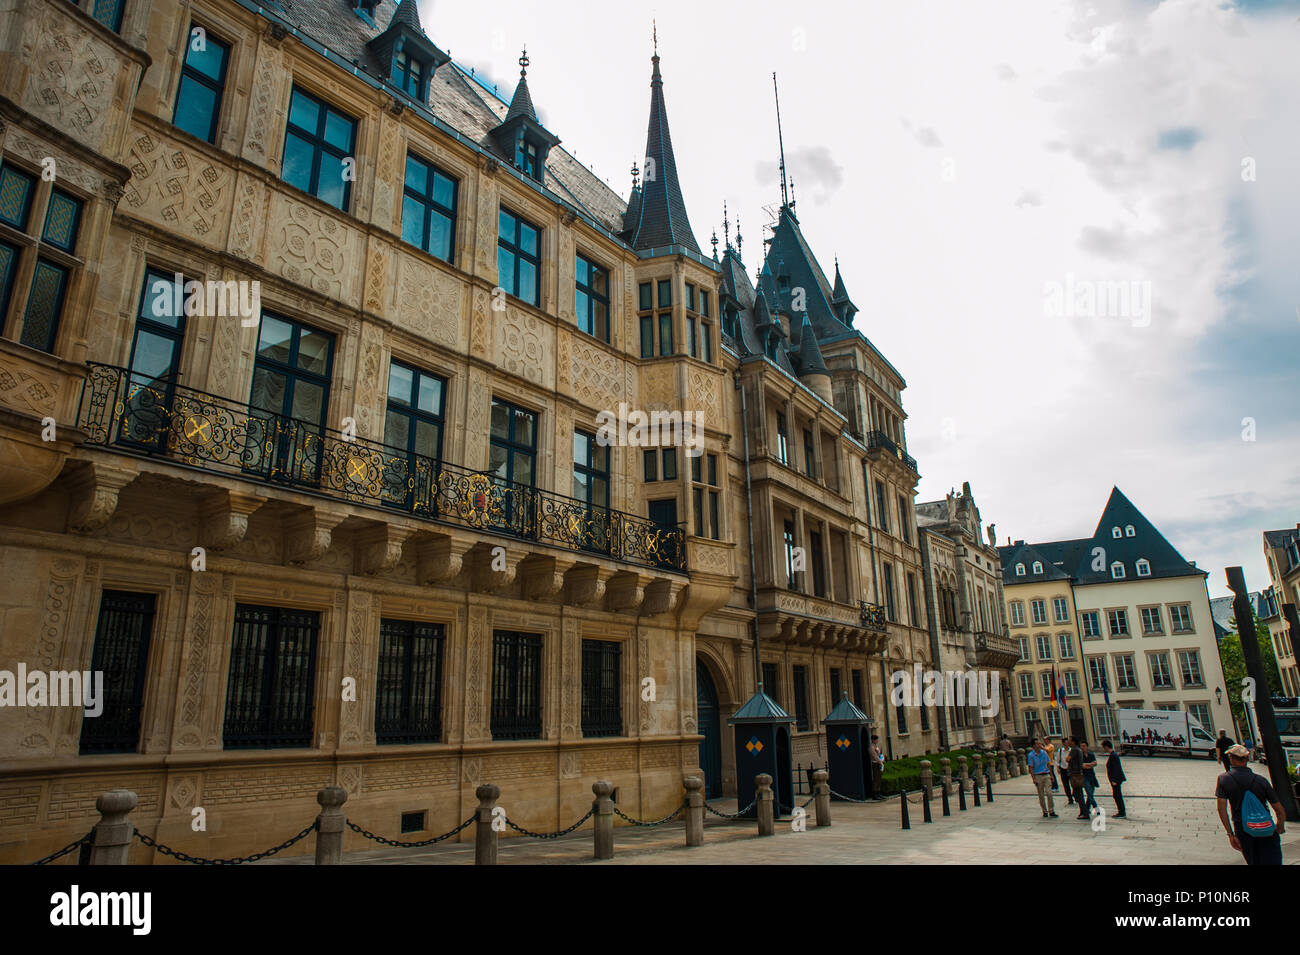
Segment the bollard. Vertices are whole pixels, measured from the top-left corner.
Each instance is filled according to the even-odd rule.
[[[1027,775],[1029,771],[1027,763],[1026,752],[1024,749],[1019,749],[1018,752],[1019,775]]]
[[[775,796],[771,788],[773,779],[769,774],[762,773],[755,776],[757,819],[759,836],[770,836],[774,834]]]
[[[952,784],[951,761],[947,756],[940,759],[942,786],[945,796],[950,795],[952,791]]]
[[[482,784],[477,787],[475,794],[480,801],[476,811],[477,817],[475,837],[475,865],[496,865],[498,838],[496,830],[492,826],[492,818],[500,792],[499,786],[491,784]]]
[[[613,827],[614,821],[613,802],[610,797],[615,788],[611,782],[601,780],[592,785],[592,790],[596,797],[594,804],[595,812],[593,829],[594,849],[594,859],[605,860],[612,858],[614,853]]]
[[[920,764],[921,770],[920,775],[921,787],[927,791],[933,787],[933,778],[932,765],[929,760],[921,760]]]
[[[1005,781],[1009,777],[1005,750],[998,755],[998,775],[999,781]]]
[[[949,793],[947,788],[942,788],[942,814],[945,818],[951,815],[949,800]]]
[[[101,794],[95,802],[102,819],[94,826],[90,865],[126,865],[130,847],[134,837],[134,827],[128,814],[138,806],[138,798],[135,792],[123,789],[118,789]]]
[[[967,757],[963,755],[958,757],[959,773],[957,787],[959,791],[963,791],[966,787],[969,776],[967,761]]]
[[[923,789],[923,819],[924,823],[933,823],[930,801],[931,790],[928,786]]]
[[[906,796],[906,790],[900,788],[901,828],[904,830],[910,830],[910,823],[907,799]]]
[[[965,811],[967,808],[965,796],[965,790],[960,784],[957,788],[958,800],[958,807],[959,811]]]
[[[988,803],[993,803],[994,798],[991,775],[986,775],[986,798]]]
[[[973,757],[973,762],[971,776],[972,789],[973,791],[979,787],[983,771],[983,759],[982,755],[978,754]]]
[[[689,847],[701,845],[703,841],[705,802],[703,791],[704,782],[699,776],[689,776],[684,779],[687,807],[685,811],[686,825],[686,845]]]
[[[815,770],[813,774],[814,788],[814,803],[817,827],[827,827],[831,826],[829,775],[827,769]]]
[[[347,801],[347,793],[341,786],[327,786],[319,790],[316,798],[321,809],[316,821],[315,865],[341,865],[344,832],[346,825],[346,816],[340,807]]]
[[[977,808],[981,806],[980,798],[979,783],[978,776],[972,778],[972,808]]]

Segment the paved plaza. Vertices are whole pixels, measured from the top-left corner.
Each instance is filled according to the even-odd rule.
[[[899,798],[868,805],[832,803],[833,826],[817,829],[810,805],[807,831],[794,832],[789,821],[778,823],[774,837],[757,839],[754,821],[729,822],[707,815],[704,846],[685,849],[683,823],[677,822],[649,830],[620,825],[615,830],[616,858],[603,864],[1127,864],[1244,864],[1241,856],[1230,847],[1218,821],[1213,792],[1219,765],[1205,760],[1130,757],[1125,759],[1127,818],[1109,819],[1114,807],[1107,784],[1096,795],[1108,815],[1104,832],[1074,818],[1077,811],[1057,800],[1058,819],[1043,819],[1031,781],[1026,775],[994,783],[995,802],[959,812],[955,796],[951,801],[952,817],[942,818],[939,798],[932,800],[934,823],[924,824],[920,804],[909,804],[912,829],[901,831]],[[591,864],[591,824],[562,839],[502,838],[499,850],[499,864]],[[383,848],[345,854],[345,864],[473,864],[473,843],[469,842],[418,849]],[[1286,864],[1300,864],[1300,825],[1282,836]],[[309,855],[264,864],[312,864]],[[734,802],[712,804],[735,810]]]

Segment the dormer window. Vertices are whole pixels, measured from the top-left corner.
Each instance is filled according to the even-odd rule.
[[[789,276],[783,274],[778,277],[777,281],[778,291],[782,293],[787,293],[790,288]]]
[[[409,55],[405,50],[399,50],[393,59],[392,78],[394,84],[415,99],[423,101],[424,97],[424,80],[425,70],[422,61]]]
[[[1036,575],[1043,573],[1043,566],[1041,562],[1035,561],[1033,564],[1033,573]]]
[[[1026,571],[1024,563],[1017,563],[1015,570],[1016,576],[1024,576]]]
[[[1136,563],[1136,570],[1137,576],[1142,577],[1150,576],[1150,567],[1149,562],[1145,559],[1139,559]]]
[[[1135,529],[1134,525],[1130,524],[1125,526],[1125,536],[1130,538],[1135,537]]]
[[[527,176],[541,182],[541,169],[538,148],[536,142],[522,137],[517,145],[515,160],[516,167]]]
[[[355,12],[372,26],[376,26],[374,19],[375,10],[378,4],[379,0],[356,0],[354,8]]]
[[[1124,579],[1126,575],[1125,568],[1122,562],[1117,561],[1112,563],[1110,568],[1112,577],[1114,579]]]
[[[1122,533],[1120,527],[1116,525],[1112,529],[1112,537],[1116,539],[1120,539],[1122,537]]]

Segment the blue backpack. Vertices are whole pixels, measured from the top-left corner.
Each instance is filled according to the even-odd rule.
[[[1254,792],[1254,783],[1252,779],[1252,786],[1245,790],[1241,804],[1241,812],[1242,828],[1245,833],[1258,838],[1267,838],[1273,836],[1276,830],[1273,818],[1269,810]]]

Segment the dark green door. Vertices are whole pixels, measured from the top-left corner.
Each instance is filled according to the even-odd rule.
[[[697,710],[698,730],[704,737],[699,746],[699,762],[704,774],[706,798],[715,798],[722,795],[721,725],[718,698],[715,686],[705,666],[697,659]]]

